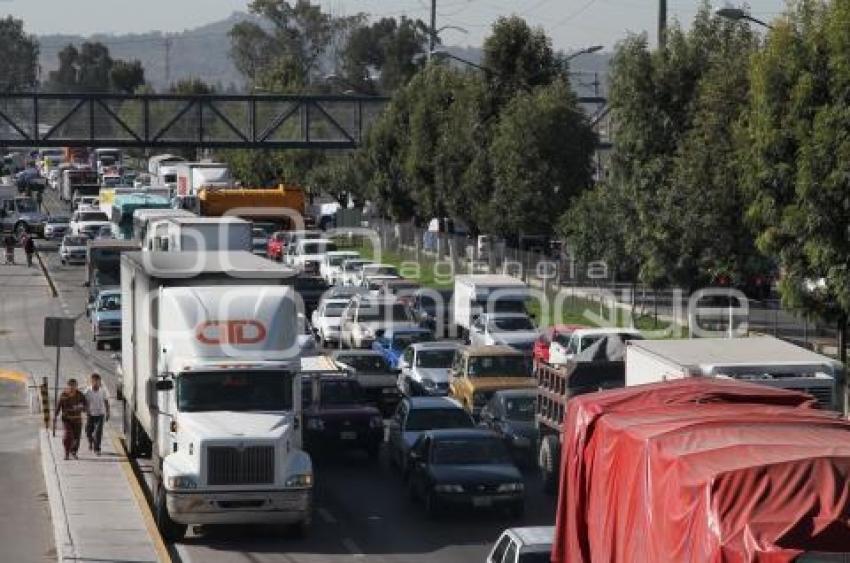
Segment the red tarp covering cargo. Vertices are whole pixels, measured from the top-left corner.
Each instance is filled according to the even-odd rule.
[[[718,379],[691,378],[677,381],[619,389],[577,397],[570,401],[564,427],[560,490],[552,558],[555,563],[634,562],[790,562],[803,551],[850,552],[850,423],[830,413],[813,409],[814,401],[809,395],[758,385]]]

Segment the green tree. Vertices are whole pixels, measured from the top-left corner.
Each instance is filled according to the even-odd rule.
[[[590,186],[592,178],[592,157],[597,141],[586,115],[579,106],[576,97],[566,82],[559,80],[552,84],[514,97],[505,108],[499,118],[490,147],[490,155],[493,171],[493,192],[486,202],[487,222],[481,225],[489,232],[507,236],[525,234],[551,234],[555,225],[574,197]]]
[[[143,66],[139,60],[127,61],[115,60],[110,71],[110,82],[115,90],[119,92],[130,94],[134,92],[140,87],[145,84],[145,74]]]
[[[745,169],[745,180],[751,192],[750,216],[758,230],[758,244],[761,249],[777,257],[783,274],[780,286],[783,301],[790,306],[801,307],[813,316],[837,322],[842,360],[846,359],[846,329],[850,305],[850,272],[848,268],[850,220],[850,144],[846,132],[850,126],[850,42],[846,31],[850,28],[850,1],[842,0],[831,1],[809,0],[796,3],[786,22],[780,22],[769,35],[764,49],[755,56],[752,65],[752,90],[747,118],[748,165]]]
[[[77,82],[79,90],[85,92],[103,92],[110,90],[110,75],[114,62],[110,55],[107,47],[101,43],[84,42],[81,46],[77,60]]]
[[[342,66],[346,82],[357,87],[359,92],[391,92],[408,81],[421,66],[428,43],[428,28],[421,20],[402,17],[399,21],[394,18],[383,18],[369,26],[355,28],[349,37],[344,50]],[[373,80],[375,73],[379,78]]]
[[[24,32],[23,22],[9,16],[4,19],[0,19],[0,51],[3,55],[0,59],[0,90],[6,92],[28,90],[33,89],[38,79],[38,64],[39,46],[35,37]]]
[[[567,68],[556,55],[552,48],[551,38],[547,36],[542,28],[531,28],[525,20],[518,16],[499,17],[493,26],[491,35],[485,39],[484,48],[483,66],[489,69],[487,76],[493,96],[499,105],[507,103],[517,92],[552,83],[557,77],[566,78]]]

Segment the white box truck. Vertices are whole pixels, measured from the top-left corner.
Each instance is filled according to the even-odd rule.
[[[200,256],[186,256],[193,253],[132,253],[122,255],[122,379],[118,390],[125,401],[126,440],[131,457],[150,452],[153,460],[155,518],[161,534],[170,542],[182,538],[188,525],[269,523],[290,524],[303,533],[311,521],[313,473],[311,458],[301,449],[301,386],[297,339],[297,304],[291,282],[295,272],[244,253],[204,253]]]
[[[197,162],[190,163],[178,163],[174,165],[176,176],[176,196],[181,198],[195,196],[201,188],[207,187],[218,188],[233,188],[233,180],[230,169],[226,164],[210,162],[201,163]]]
[[[253,247],[252,230],[252,223],[238,217],[171,217],[149,223],[143,244],[143,249],[155,251],[235,251],[240,250],[251,251]]]
[[[455,289],[453,298],[454,310],[454,323],[460,330],[460,334],[467,334],[474,319],[483,312],[526,312],[526,305],[530,297],[530,289],[522,280],[508,275],[492,274],[482,274],[480,275],[459,275],[455,277]]]
[[[626,385],[629,386],[694,376],[711,377],[726,377],[806,392],[814,396],[823,408],[843,410],[844,370],[840,362],[779,339],[768,336],[746,338],[724,339],[637,340],[629,342],[626,351]]]

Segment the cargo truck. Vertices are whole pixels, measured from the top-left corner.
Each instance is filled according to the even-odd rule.
[[[840,362],[779,339],[768,336],[750,338],[720,339],[643,340],[630,342],[626,349],[625,382],[628,386],[688,377],[722,377],[745,380],[770,386],[803,391],[816,397],[822,408],[844,410],[844,370]]]
[[[226,189],[234,187],[230,168],[226,164],[210,162],[182,162],[173,164],[176,178],[176,187],[175,198],[180,202],[182,207],[188,207],[202,188],[222,188]]]
[[[168,198],[156,195],[150,195],[143,193],[132,193],[130,194],[115,196],[111,209],[110,218],[113,234],[117,238],[127,240],[133,238],[133,219],[135,211],[144,209],[171,210],[171,204]]]
[[[184,207],[202,216],[211,217],[234,215],[257,222],[270,223],[270,231],[287,230],[301,228],[296,218],[304,215],[306,200],[304,191],[301,187],[280,185],[276,188],[234,188],[230,189],[210,188],[202,188],[194,199],[186,199]]]
[[[297,298],[289,283],[295,272],[245,252],[163,253],[125,253],[121,266],[122,308],[122,395],[125,401],[127,447],[131,457],[150,451],[153,461],[155,519],[162,535],[170,542],[182,538],[188,525],[219,524],[289,524],[303,534],[311,522],[313,478],[312,462],[301,446],[301,383],[297,341]]]
[[[521,280],[512,276],[496,274],[483,274],[479,275],[459,275],[455,277],[455,290],[453,298],[454,316],[454,323],[457,327],[461,336],[466,336],[469,332],[473,322],[479,315],[485,312],[491,313],[512,312],[526,312],[526,305],[530,297],[530,291],[527,285]]]
[[[100,184],[96,170],[85,168],[77,168],[64,170],[60,184],[60,199],[70,204],[75,200],[82,196],[98,196],[100,191]]]
[[[149,225],[157,221],[172,218],[191,218],[196,216],[189,211],[178,209],[138,209],[133,212],[133,238],[137,239],[141,241],[145,241]]]
[[[134,252],[140,250],[140,241],[134,240],[99,239],[89,241],[86,248],[86,278],[85,285],[88,289],[88,304],[90,305],[102,290],[120,286],[120,262],[121,254],[127,252]]]
[[[252,250],[252,223],[236,217],[170,217],[150,223],[143,246],[145,250],[160,251],[225,251]]]
[[[783,563],[846,562],[850,556],[850,423],[835,413],[816,409],[814,399],[807,394],[738,381],[714,378],[688,378],[589,394],[572,399],[567,409],[554,542],[551,554],[552,563],[764,562]]]

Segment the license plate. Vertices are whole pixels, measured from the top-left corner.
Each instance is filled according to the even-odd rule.
[[[345,440],[354,440],[358,437],[356,432],[341,432],[340,435],[340,439]]]
[[[493,502],[491,497],[483,496],[485,497],[473,497],[472,501],[473,507],[488,507],[492,506],[492,502]]]

